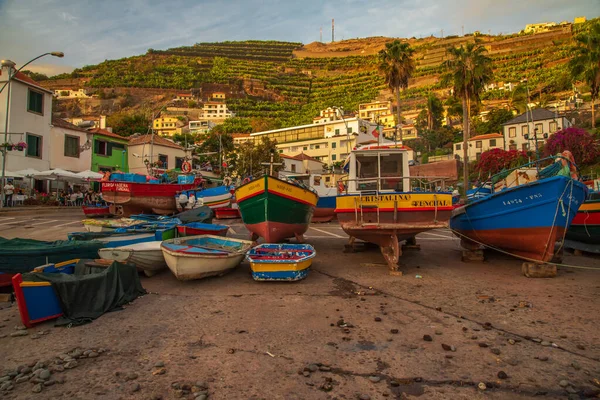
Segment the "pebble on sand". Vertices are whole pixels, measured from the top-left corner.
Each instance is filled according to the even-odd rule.
[[[566,380],[562,380],[560,381],[559,382],[559,386],[563,387],[564,388],[568,386],[569,386],[569,382]]]
[[[376,383],[380,382],[381,381],[381,377],[377,376],[370,376],[369,379],[371,382]]]
[[[488,346],[488,344],[483,342],[481,342],[477,345],[479,345],[479,347],[483,348],[487,348]]]
[[[496,355],[500,355],[501,352],[500,351],[498,348],[492,348],[490,349],[491,353],[492,353]]]
[[[433,341],[432,336],[425,334],[427,335],[423,335],[423,340],[429,342]]]
[[[10,334],[11,337],[18,337],[27,336],[28,334],[28,332],[24,330],[19,330]]]
[[[383,320],[379,317],[375,317],[374,320],[376,322],[380,322]]]
[[[503,371],[499,371],[497,375],[498,378],[501,379],[507,379],[508,377],[508,375]]]
[[[393,334],[398,334],[399,332],[399,330],[397,329],[392,329],[389,331]]]
[[[32,392],[36,393],[40,393],[42,391],[43,385],[41,384],[37,384],[32,388]]]

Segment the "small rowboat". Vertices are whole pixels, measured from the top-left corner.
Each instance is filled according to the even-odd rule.
[[[220,225],[208,224],[196,222],[185,224],[176,226],[179,236],[211,235],[221,236],[225,237],[230,226],[224,225]]]
[[[222,208],[218,208],[214,209],[216,219],[233,219],[240,218],[240,214],[239,209],[235,208],[223,207]]]
[[[95,217],[111,216],[112,214],[110,213],[109,206],[82,206],[82,209],[85,216],[90,218]]]
[[[144,221],[125,218],[114,220],[106,220],[86,219],[82,220],[85,229],[89,232],[110,232],[116,229],[121,228],[127,228],[132,227],[138,225],[142,225]]]
[[[211,276],[221,276],[238,265],[243,260],[245,253],[253,246],[251,241],[208,235],[202,235],[173,239],[164,241],[161,246],[166,263],[177,279],[182,281],[199,279]]]
[[[308,275],[309,268],[316,253],[315,249],[311,245],[303,244],[263,244],[255,247],[247,253],[246,258],[250,262],[253,279],[257,281],[295,281],[303,279]]]
[[[143,233],[139,234],[134,234],[114,235],[102,238],[94,239],[103,243],[105,248],[112,248],[131,245],[141,243],[155,241],[156,236],[155,233]]]
[[[132,264],[142,271],[149,277],[155,274],[167,266],[165,260],[161,247],[162,241],[153,241],[149,242],[144,242],[120,247],[100,249],[98,253],[101,258],[105,260],[109,260]]]

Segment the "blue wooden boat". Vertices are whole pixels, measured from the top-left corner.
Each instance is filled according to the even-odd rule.
[[[253,248],[247,253],[246,258],[250,263],[252,272],[253,279],[259,281],[297,281],[305,278],[308,274],[313,259],[316,255],[316,251],[311,245],[305,244],[263,244]]]
[[[233,195],[232,191],[236,188],[232,186],[225,185],[216,187],[199,190],[187,190],[179,192],[175,195],[175,199],[178,211],[182,211],[186,209],[192,209],[203,206],[207,206],[213,209],[230,206]]]
[[[163,242],[161,246],[166,263],[177,279],[184,281],[222,275],[234,268],[243,260],[245,253],[253,246],[251,241],[208,235],[201,235],[172,239]]]
[[[536,262],[546,262],[551,260],[554,254],[555,242],[564,238],[565,233],[587,195],[587,188],[583,183],[566,174],[544,178],[516,186],[495,190],[490,194],[480,197],[473,193],[473,200],[453,210],[449,227],[464,240],[460,243],[467,249],[474,249],[479,244],[504,251],[517,257]]]
[[[337,195],[331,195],[329,196],[319,196],[312,218],[312,222],[327,222],[332,220],[335,216],[336,201]]]

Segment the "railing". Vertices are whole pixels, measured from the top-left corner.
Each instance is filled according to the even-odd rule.
[[[356,189],[352,192],[357,192],[361,194],[375,194],[377,195],[383,191],[387,192],[392,191],[409,191],[403,188],[406,183],[411,189],[410,191],[428,191],[435,192],[445,191],[447,186],[448,177],[430,176],[406,177],[408,176],[391,176],[389,177],[357,178],[353,179],[343,178],[338,181],[338,187],[339,191],[348,194],[349,190],[349,182],[355,182]],[[360,188],[361,183],[363,185],[374,185],[374,187],[366,187]],[[390,183],[395,183],[396,187],[385,187]],[[401,185],[400,189],[397,184]]]

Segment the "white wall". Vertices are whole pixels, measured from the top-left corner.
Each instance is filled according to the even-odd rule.
[[[538,128],[537,140],[540,142],[544,142],[548,139],[544,139],[543,134],[547,133],[549,137],[552,133],[565,128],[571,127],[572,125],[566,118],[562,117],[554,119],[549,119],[526,123],[522,123],[510,125],[504,125],[503,132],[505,140],[505,149],[509,150],[513,140],[517,150],[523,150],[523,145],[528,143],[531,149],[535,149],[535,144],[533,140],[528,141],[524,138],[523,131],[523,127],[528,127],[530,138],[534,137],[533,136],[535,126],[541,125],[541,129]],[[556,127],[552,129],[550,128],[550,124],[556,121]],[[515,128],[514,137],[511,137],[511,128]]]
[[[31,168],[41,171],[50,169],[50,127],[52,103],[52,94],[36,89],[36,91],[43,93],[43,115],[27,111],[29,86],[13,79],[10,83],[10,96],[8,133],[18,133],[9,136],[7,141],[13,143],[26,142],[26,132],[42,137],[42,149],[41,158],[31,157],[26,156],[27,151],[8,151],[6,169],[14,171]],[[7,97],[9,93],[8,85],[0,94],[0,142],[4,143],[4,132],[6,113]],[[6,81],[6,69],[3,69],[0,79],[0,86]]]
[[[87,149],[80,152],[78,157],[70,157],[65,155],[65,136],[72,136],[79,137],[79,145],[83,146],[89,138],[91,146],[92,137],[91,133],[59,127],[53,126],[50,131],[51,142],[50,149],[50,169],[59,168],[75,172],[79,172],[91,169],[92,148]]]
[[[167,168],[171,169],[175,168],[176,157],[185,158],[185,151],[182,149],[178,149],[170,147],[154,144],[153,153],[152,151],[153,157],[151,160],[151,152],[149,144],[139,144],[128,147],[128,153],[129,171],[132,173],[139,173],[146,174],[148,170],[143,160],[147,159],[151,162],[155,162],[159,160],[159,155],[167,155]],[[134,154],[141,156],[137,158]]]

